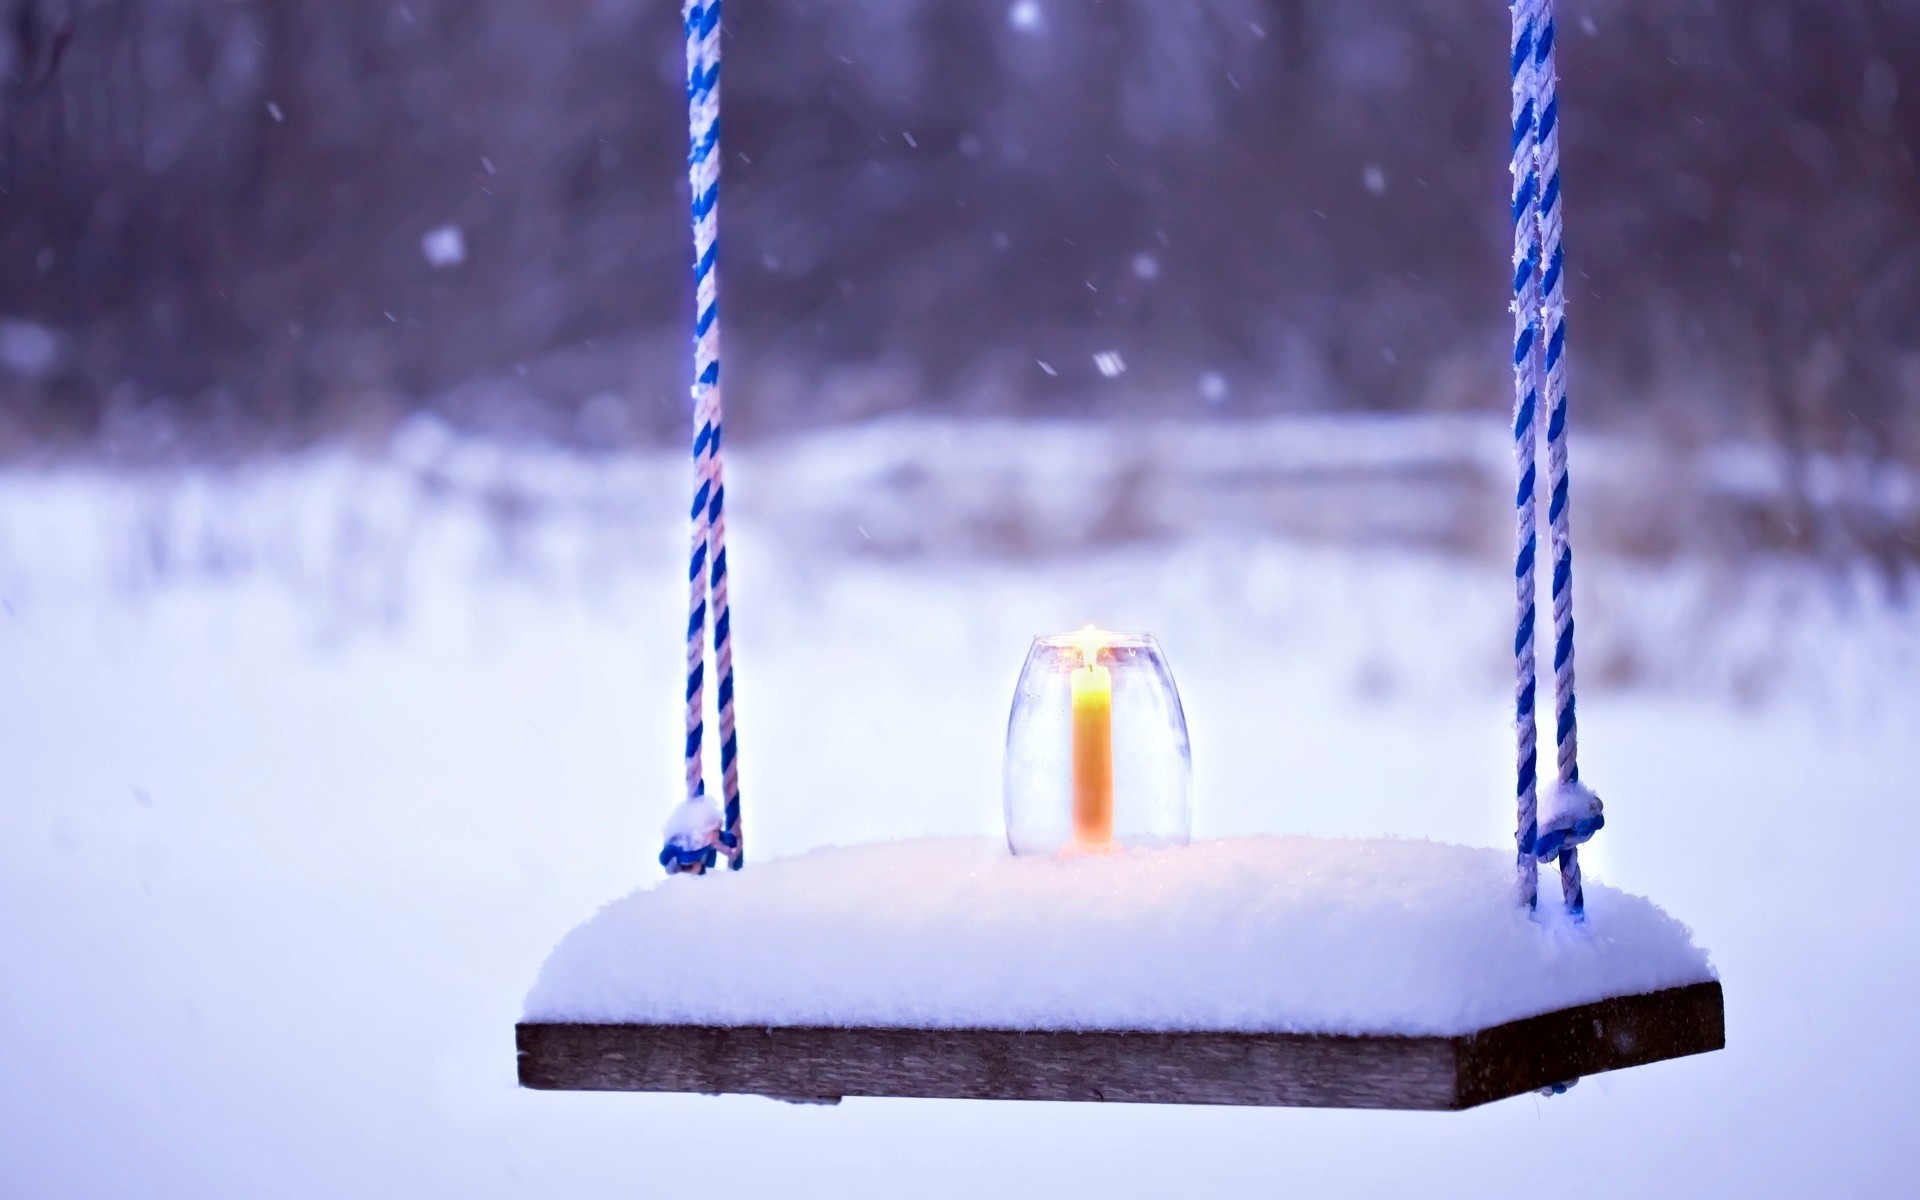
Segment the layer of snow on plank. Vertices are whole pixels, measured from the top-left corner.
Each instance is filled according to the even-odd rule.
[[[1532,918],[1514,903],[1510,854],[1414,840],[1339,840],[1262,836],[1075,860],[1015,859],[996,841],[982,838],[919,840],[820,851],[716,875],[669,879],[615,902],[570,934],[548,959],[526,1003],[527,1021],[1028,1028],[1212,1029],[1449,1035],[1579,1003],[1712,979],[1714,972],[1685,927],[1647,900],[1588,881],[1588,924],[1578,928],[1545,899],[1558,890],[1547,870],[1540,913]]]

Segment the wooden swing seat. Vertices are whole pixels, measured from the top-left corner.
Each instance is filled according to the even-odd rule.
[[[637,1024],[521,1023],[516,1028],[520,1084],[531,1089],[750,1094],[804,1102],[835,1103],[847,1096],[1441,1110],[1461,1110],[1594,1074],[1717,1050],[1725,1046],[1722,987],[1711,981],[1565,1008],[1453,1037],[1103,1030],[1068,1031]]]
[[[1720,1049],[1725,1044],[1721,985],[1687,928],[1645,900],[1595,882],[1585,926],[1546,903],[1532,916],[1512,902],[1511,857],[1499,851],[1404,839],[1330,839],[1261,835],[1078,861],[1013,858],[993,839],[925,839],[817,851],[716,878],[667,880],[606,906],[556,947],[530,993],[516,1036],[520,1084],[533,1089],[753,1094],[824,1103],[852,1096],[1095,1101],[1445,1110],[1466,1108],[1602,1072]]]

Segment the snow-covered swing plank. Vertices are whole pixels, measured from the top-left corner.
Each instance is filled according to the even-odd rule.
[[[567,938],[545,965],[516,1032],[521,1083],[531,1088],[746,1093],[809,1101],[872,1096],[1460,1109],[1606,1071],[1711,1051],[1725,1045],[1721,984],[1685,928],[1644,899],[1581,882],[1577,847],[1604,824],[1598,799],[1579,782],[1574,704],[1560,203],[1551,0],[1512,4],[1516,592],[1517,857],[1427,842],[1243,838],[1061,861],[1010,856],[979,839],[952,839],[816,852],[703,883],[648,889],[610,906]],[[721,477],[716,259],[720,0],[687,0],[686,17],[696,284],[694,498],[688,641],[688,793],[660,860],[675,874],[743,864]],[[1535,705],[1536,462],[1540,412],[1545,413],[1558,783],[1537,807]],[[724,803],[706,799],[701,755],[706,637],[712,630]],[[1565,911],[1537,902],[1537,863],[1557,862]]]
[[[1501,852],[1419,841],[1249,837],[1070,861],[1012,856],[994,839],[933,839],[818,851],[713,879],[640,891],[609,906],[565,938],[543,967],[518,1030],[522,1083],[541,1088],[754,1093],[812,1100],[864,1095],[1457,1109],[1604,1071],[1717,1048],[1723,1040],[1719,985],[1685,929],[1648,901],[1595,884],[1585,930],[1558,909],[1531,914],[1512,901],[1511,860]]]

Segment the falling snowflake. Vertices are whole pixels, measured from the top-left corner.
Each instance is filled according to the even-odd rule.
[[[459,226],[450,224],[435,228],[424,235],[421,243],[423,255],[430,266],[437,269],[455,266],[464,262],[467,253],[463,232]]]

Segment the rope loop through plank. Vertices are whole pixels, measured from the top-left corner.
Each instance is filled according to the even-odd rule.
[[[692,401],[695,486],[690,515],[689,612],[686,634],[685,800],[670,819],[660,862],[670,873],[704,873],[723,853],[734,870],[744,863],[738,773],[730,613],[725,539],[718,301],[717,234],[720,169],[720,89],[722,0],[686,0],[683,15],[686,48],[690,191],[695,293]],[[722,779],[722,806],[716,810],[706,791],[703,760],[706,639],[711,630]]]
[[[1568,412],[1565,348],[1565,281],[1553,0],[1513,0],[1510,10],[1512,284],[1514,403],[1513,435],[1518,484],[1516,495],[1516,624],[1515,641],[1517,796],[1517,879],[1521,899],[1531,908],[1537,903],[1537,863],[1557,860],[1565,906],[1577,918],[1585,912],[1577,847],[1605,825],[1601,799],[1579,780],[1567,444]],[[1536,604],[1539,413],[1547,412],[1548,511],[1557,783],[1542,802],[1538,792]]]

